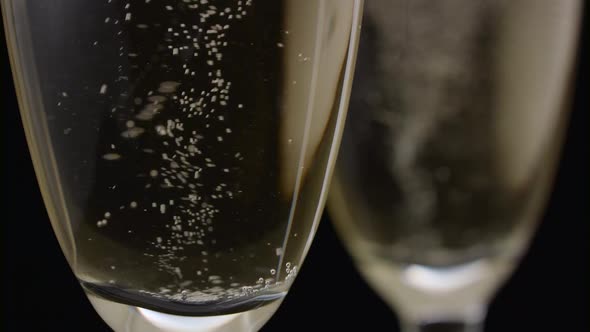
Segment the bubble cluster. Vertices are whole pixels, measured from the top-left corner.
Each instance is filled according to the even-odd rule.
[[[159,3],[145,0],[145,5],[160,6],[160,10],[176,18],[163,22],[141,21],[142,16],[133,12],[135,3],[126,1],[122,17],[105,17],[104,24],[119,26],[112,37],[120,39],[119,56],[134,71],[141,72],[145,56],[140,49],[133,49],[123,40],[128,33],[147,33],[156,27],[165,34],[158,48],[160,70],[165,74],[159,82],[141,81],[151,85],[140,89],[125,89],[118,91],[117,84],[130,84],[142,79],[141,74],[135,79],[122,64],[118,66],[119,76],[111,82],[103,82],[96,87],[97,95],[105,100],[114,100],[115,104],[109,107],[111,117],[120,123],[120,131],[107,150],[102,152],[102,160],[116,169],[118,163],[130,157],[117,147],[120,140],[139,147],[138,152],[153,156],[156,162],[134,165],[145,189],[167,192],[165,195],[155,194],[151,202],[139,197],[118,203],[96,221],[96,229],[100,232],[117,223],[120,212],[131,208],[138,213],[149,213],[164,221],[164,230],[154,234],[143,255],[154,259],[157,270],[170,275],[171,283],[160,288],[157,292],[145,290],[141,292],[155,296],[195,303],[217,299],[251,295],[261,290],[276,286],[277,270],[271,269],[247,285],[233,280],[231,276],[212,275],[207,266],[214,255],[206,250],[208,244],[216,241],[214,236],[220,201],[236,199],[239,194],[231,183],[231,175],[238,170],[240,161],[244,160],[244,153],[232,151],[230,163],[207,153],[210,144],[216,144],[218,150],[224,149],[236,131],[231,125],[232,112],[245,112],[248,108],[245,102],[234,97],[231,81],[224,71],[225,52],[233,23],[245,19],[252,4],[251,0],[226,1],[223,8],[208,0],[187,0]],[[195,252],[200,247],[201,266],[193,270],[183,269],[180,263]],[[296,267],[286,266],[287,279],[296,273]],[[190,121],[197,121],[203,124],[199,130],[186,124]],[[182,19],[187,11],[192,12],[191,19]],[[276,256],[282,256],[282,248],[275,248]],[[144,145],[144,140],[155,141],[155,145]],[[124,186],[113,186],[112,190],[125,190]],[[197,281],[206,281],[207,287],[197,285]],[[100,47],[100,43],[96,40],[91,46]],[[275,47],[283,48],[285,44],[278,42]],[[128,229],[128,234],[134,234],[133,229]],[[175,10],[184,13],[175,16]],[[68,93],[63,92],[61,97],[66,98]],[[190,84],[198,79],[200,84]]]

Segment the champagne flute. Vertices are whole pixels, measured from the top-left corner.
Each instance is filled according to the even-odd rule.
[[[36,173],[51,223],[68,262],[98,314],[116,331],[227,331],[259,329],[280,305],[300,268],[318,224],[345,117],[362,8],[361,0],[184,0],[24,1],[2,0],[3,15],[22,119]]]
[[[490,297],[514,268],[531,237],[551,184],[567,114],[564,103],[575,48],[581,5],[577,0],[559,1],[472,1],[375,0],[366,2],[351,102],[328,204],[338,232],[354,259],[356,265],[371,286],[399,315],[402,328],[407,331],[455,330],[480,331]]]

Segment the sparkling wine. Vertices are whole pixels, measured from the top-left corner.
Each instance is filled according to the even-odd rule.
[[[28,90],[38,90],[46,121],[36,133],[43,135],[44,150],[33,154],[46,200],[59,239],[72,268],[88,293],[103,299],[177,315],[200,316],[227,314],[253,309],[284,296],[306,253],[322,210],[327,175],[334,156],[346,93],[342,91],[346,68],[350,65],[354,10],[359,11],[357,1],[279,1],[273,0],[125,1],[81,1],[63,7],[37,1],[25,2],[32,24],[27,27],[30,38],[34,55],[39,82],[29,81]],[[58,217],[53,205],[61,206],[66,213]],[[48,28],[56,32],[45,39]]]
[[[525,4],[513,7],[500,3],[471,3],[465,2],[433,4],[427,1],[374,1],[366,3],[358,61],[348,117],[330,197],[335,222],[359,259],[367,262],[370,257],[392,263],[443,267],[463,264],[502,253],[519,253],[513,246],[520,246],[541,209],[555,163],[557,139],[547,134],[559,129],[564,114],[559,107],[567,75],[559,69],[570,61],[569,38],[550,54],[539,56],[531,51],[545,49],[547,41],[537,40],[533,37],[549,9],[528,14]],[[559,19],[565,20],[576,12],[570,8],[561,10]],[[549,33],[568,35],[570,27],[565,26]],[[507,73],[523,72],[518,79]],[[528,55],[536,61],[526,61]]]

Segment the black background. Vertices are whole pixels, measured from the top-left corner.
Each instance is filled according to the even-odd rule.
[[[555,185],[541,224],[530,249],[511,278],[500,290],[491,305],[486,322],[486,331],[588,331],[588,281],[589,243],[588,150],[588,78],[583,76],[588,73],[588,15],[586,14],[576,72],[576,83],[572,116]],[[3,331],[51,330],[66,331],[110,331],[93,310],[69,268],[54,236],[40,195],[26,144],[18,110],[5,44],[2,53],[3,149],[2,243],[3,247],[2,269]],[[397,320],[393,313],[370,289],[355,270],[350,259],[336,237],[327,214],[325,214],[306,261],[285,301],[263,330],[268,331],[291,330],[397,330]]]

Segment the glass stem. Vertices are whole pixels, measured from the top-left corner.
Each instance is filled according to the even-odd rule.
[[[457,296],[453,297],[443,297],[444,301],[437,297],[431,298],[427,304],[408,306],[408,302],[404,307],[396,306],[402,332],[482,332],[487,308],[486,302],[478,301],[474,298]]]
[[[407,321],[401,321],[401,327],[402,332],[479,332],[483,331],[483,321],[477,321],[475,322],[467,320],[463,321],[459,320],[444,320],[433,322],[425,322]]]

